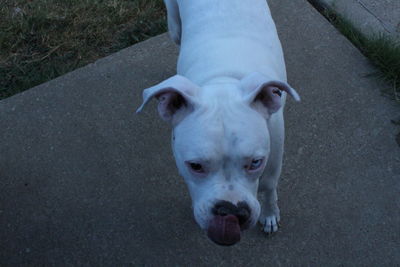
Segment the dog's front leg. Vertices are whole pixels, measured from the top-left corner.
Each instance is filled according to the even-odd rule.
[[[270,133],[271,149],[266,168],[263,175],[260,180],[259,191],[263,194],[261,215],[260,213],[259,221],[263,227],[264,232],[269,234],[277,231],[280,219],[280,213],[278,205],[277,186],[281,172],[283,155],[284,137],[284,129],[283,112],[279,111],[278,113],[274,114],[268,123],[269,131]]]

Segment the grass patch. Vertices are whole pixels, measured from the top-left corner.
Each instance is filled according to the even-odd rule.
[[[349,21],[342,17],[338,16],[326,11],[326,16],[342,34],[346,36],[372,63],[378,70],[377,72],[372,74],[382,79],[390,84],[391,88],[381,90],[385,93],[389,95],[400,103],[400,43],[397,43],[384,34],[368,37],[364,35],[353,26]]]
[[[25,90],[92,62],[126,47],[166,31],[166,14],[162,0],[12,0],[3,0],[0,9],[0,100]]]

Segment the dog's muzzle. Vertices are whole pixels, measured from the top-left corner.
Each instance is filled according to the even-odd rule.
[[[247,203],[245,202],[240,202],[236,205],[230,202],[226,201],[220,201],[215,204],[212,210],[213,216],[209,223],[208,228],[208,236],[211,240],[220,245],[225,245],[227,246],[232,245],[240,241],[241,231],[247,229],[249,226],[249,222],[251,211]]]

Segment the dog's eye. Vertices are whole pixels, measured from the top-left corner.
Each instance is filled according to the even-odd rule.
[[[186,162],[186,163],[191,170],[192,171],[196,173],[199,173],[200,174],[205,172],[203,167],[200,163],[192,162]]]
[[[246,165],[245,168],[250,171],[252,171],[256,170],[260,168],[263,162],[263,161],[262,157],[261,159],[254,159],[252,160],[250,165]]]

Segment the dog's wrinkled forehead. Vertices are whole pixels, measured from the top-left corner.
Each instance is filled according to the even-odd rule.
[[[264,147],[269,139],[265,137],[268,132],[265,119],[257,112],[247,105],[240,101],[239,96],[230,97],[226,97],[226,94],[217,94],[212,101],[205,102],[201,102],[200,107],[187,117],[179,124],[174,129],[174,144],[176,148],[181,148],[188,158],[193,157],[209,158],[211,154],[218,158],[222,154],[234,155],[240,153],[241,156],[251,156],[257,147]]]

